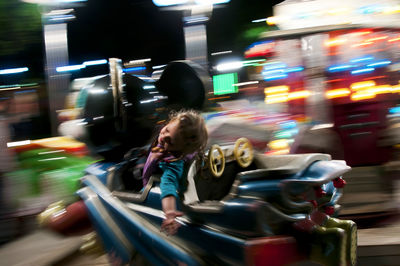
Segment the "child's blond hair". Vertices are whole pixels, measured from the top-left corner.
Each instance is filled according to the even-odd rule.
[[[208,139],[208,135],[205,120],[199,112],[192,110],[173,111],[169,116],[169,122],[175,121],[175,120],[179,121],[179,133],[184,143],[182,153],[182,157],[188,154],[191,154],[195,152],[202,154],[206,147]]]

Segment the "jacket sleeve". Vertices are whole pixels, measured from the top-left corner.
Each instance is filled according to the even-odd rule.
[[[160,163],[160,166],[163,171],[163,173],[161,177],[160,190],[161,188],[161,199],[167,196],[173,195],[175,198],[179,198],[178,193],[179,188],[180,180],[182,177],[183,172],[184,168],[184,161],[182,160],[181,160],[173,162],[167,163],[164,162]]]

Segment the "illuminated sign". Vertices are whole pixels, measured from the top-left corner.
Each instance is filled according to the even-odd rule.
[[[237,73],[229,73],[227,74],[222,74],[213,76],[213,81],[214,93],[215,95],[219,95],[233,93],[237,93],[238,91],[238,87],[234,86],[238,81],[238,77]]]

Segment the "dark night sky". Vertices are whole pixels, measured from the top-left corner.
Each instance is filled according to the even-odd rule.
[[[75,7],[75,20],[68,22],[68,48],[70,65],[79,64],[85,61],[90,60],[115,57],[120,58],[125,62],[133,59],[151,58],[153,65],[165,64],[173,60],[185,59],[185,48],[182,19],[184,15],[182,11],[167,11],[153,4],[152,0],[88,0]],[[272,6],[283,0],[231,0],[228,4],[215,6],[210,19],[206,24],[208,48],[209,53],[232,49],[236,55],[243,55],[243,49],[251,44],[251,40],[245,40],[241,37],[246,29],[266,24],[261,23],[257,24],[250,22],[253,20],[267,17],[272,15]],[[29,72],[19,76],[23,79],[39,79],[44,80],[44,64],[45,60],[43,34],[40,25],[40,8],[36,7],[39,27],[25,35],[29,44],[22,47],[17,52],[1,55],[0,60],[0,69],[25,66],[29,67]],[[7,5],[15,11],[23,8],[24,3],[20,0],[7,0]],[[12,29],[15,36],[22,35],[18,31],[19,27],[9,27],[3,23],[1,32],[7,36],[14,36],[7,33]],[[19,77],[12,80],[0,81],[3,84],[19,82]],[[11,23],[19,19],[10,15]],[[21,44],[17,38],[11,46]],[[3,10],[0,16],[8,13]]]
[[[110,1],[88,0],[83,7],[75,8],[76,19],[68,24],[69,53],[70,63],[72,64],[94,59],[116,57],[120,58],[124,61],[151,57],[154,64],[163,64],[173,60],[184,58],[185,53],[182,18],[184,12],[178,11],[165,11],[154,5],[151,0],[124,0]],[[237,45],[237,38],[243,32],[245,25],[251,24],[252,20],[266,17],[272,15],[272,5],[282,1],[250,0],[232,0],[229,3],[214,9],[210,20],[207,24],[207,36],[209,52],[225,50],[235,50]]]

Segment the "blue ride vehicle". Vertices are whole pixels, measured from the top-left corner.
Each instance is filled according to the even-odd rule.
[[[142,181],[134,175],[138,157],[132,156],[115,165],[96,163],[87,169],[87,175],[81,179],[85,186],[77,192],[86,206],[92,223],[106,251],[115,259],[126,264],[139,258],[155,265],[285,265],[305,261],[311,261],[325,265],[356,265],[357,229],[354,222],[340,220],[332,217],[340,208],[337,204],[344,183],[340,176],[351,169],[343,161],[333,160],[327,154],[272,155],[254,154],[251,144],[247,139],[241,138],[234,144],[215,145],[211,146],[204,161],[193,161],[187,168],[188,189],[180,196],[182,200],[178,205],[178,209],[184,212],[184,216],[176,218],[181,225],[176,235],[168,236],[159,230],[164,217],[160,199],[159,176],[153,175],[145,188],[139,189]]]

